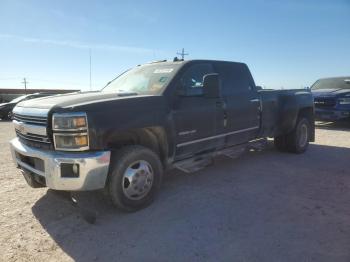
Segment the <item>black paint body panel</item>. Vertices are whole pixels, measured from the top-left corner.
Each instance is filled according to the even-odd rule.
[[[51,118],[53,113],[66,112],[86,112],[88,117],[90,150],[108,150],[130,143],[153,143],[158,143],[159,151],[165,154],[163,161],[169,163],[196,155],[204,152],[213,151],[236,144],[241,144],[260,137],[272,137],[290,132],[294,127],[301,110],[311,110],[312,114],[311,121],[313,121],[313,100],[310,92],[303,90],[258,90],[247,66],[242,63],[202,60],[184,61],[176,75],[161,94],[157,95],[119,97],[115,94],[99,92],[79,93],[39,99],[34,103],[29,101],[19,104],[23,107],[35,107],[50,108],[49,119],[49,130],[51,130]],[[208,64],[212,70],[220,75],[222,90],[222,96],[217,98],[208,98],[202,95],[196,96],[180,96],[178,92],[181,77],[190,67],[199,64]],[[148,141],[143,141],[143,136]]]

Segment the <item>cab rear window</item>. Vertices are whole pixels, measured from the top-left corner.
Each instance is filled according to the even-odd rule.
[[[245,64],[241,63],[223,62],[215,63],[215,68],[221,77],[220,78],[222,82],[222,92],[224,96],[233,95],[238,93],[247,92],[251,91],[255,84],[254,83],[252,77],[248,68]]]

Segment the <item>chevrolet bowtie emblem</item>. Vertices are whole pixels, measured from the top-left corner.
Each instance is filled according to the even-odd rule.
[[[19,129],[20,133],[25,134],[26,133],[25,130],[24,126],[20,126],[22,125],[18,126],[18,131]]]

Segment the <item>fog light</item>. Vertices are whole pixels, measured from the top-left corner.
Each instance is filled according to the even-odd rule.
[[[77,174],[75,175],[79,174],[79,166],[77,164],[73,164],[72,170],[74,174]]]
[[[61,177],[70,178],[75,178],[79,177],[79,164],[61,163]]]

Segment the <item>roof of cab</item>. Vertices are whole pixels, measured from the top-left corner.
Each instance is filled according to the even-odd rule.
[[[172,61],[162,60],[154,61],[147,63],[141,65],[161,64],[165,64],[169,65],[176,64],[184,64],[196,62],[196,63],[201,62],[205,63],[206,62],[213,62],[230,63],[240,64],[244,64],[246,63],[232,61],[218,60],[200,59],[194,59],[186,60],[178,59],[180,60]],[[140,64],[139,66],[141,66]]]
[[[324,80],[337,79],[341,79],[348,80],[349,79],[350,81],[350,76],[342,76],[338,77],[331,77],[321,78],[317,80]]]

